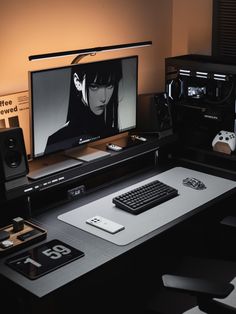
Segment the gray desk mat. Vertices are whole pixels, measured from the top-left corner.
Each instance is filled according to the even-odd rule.
[[[151,232],[175,220],[230,190],[236,187],[236,182],[226,179],[181,167],[174,167],[174,168],[149,178],[145,180],[102,198],[70,211],[58,216],[58,219],[64,222],[88,232],[118,245],[126,245]],[[157,179],[178,189],[179,196],[158,205],[138,215],[134,215],[117,208],[112,202],[112,198],[120,194]],[[123,225],[125,229],[115,234],[110,234],[107,232],[86,224],[86,219],[99,215]],[[199,179],[205,184],[207,188],[203,190],[197,190],[184,186],[182,180],[188,177],[193,177]]]

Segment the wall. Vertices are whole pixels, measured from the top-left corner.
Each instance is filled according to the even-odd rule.
[[[28,70],[38,69],[69,64],[73,57],[63,58],[45,61],[28,61],[28,55],[68,50],[78,49],[140,41],[153,40],[153,46],[110,53],[103,53],[93,58],[93,60],[124,55],[138,54],[140,58],[139,71],[139,93],[148,92],[163,89],[164,57],[171,52],[171,30],[172,0],[89,0],[39,0],[8,0],[1,2],[0,37],[1,35],[0,66],[1,71],[0,80],[0,95],[16,92],[28,89]],[[90,61],[92,57],[85,57],[84,62]]]
[[[212,22],[212,0],[200,0],[196,1],[192,0],[173,0],[173,4],[172,33],[172,48],[171,52],[173,56],[176,55],[180,55],[192,53],[199,54],[203,54],[210,55],[211,53]]]
[[[110,53],[103,53],[93,59],[109,58],[123,55],[138,54],[140,58],[139,71],[139,93],[163,90],[164,59],[166,56],[190,53],[198,53],[209,54],[211,50],[211,24],[212,0],[119,0],[43,0],[39,1],[33,0],[8,0],[1,2],[0,36],[1,40],[0,59],[0,95],[16,92],[28,89],[28,71],[41,68],[65,65],[71,62],[72,57],[49,60],[29,62],[28,56],[34,54],[77,49],[139,41],[152,40],[154,44],[150,47]],[[89,61],[92,57],[87,57],[85,61]]]

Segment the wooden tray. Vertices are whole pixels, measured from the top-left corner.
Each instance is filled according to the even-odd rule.
[[[36,225],[30,222],[25,220],[24,223],[24,229],[20,231],[16,232],[13,231],[13,226],[12,224],[7,226],[0,229],[0,231],[6,231],[10,233],[10,236],[6,241],[8,240],[14,243],[12,244],[14,245],[5,248],[3,248],[0,242],[0,256],[19,250],[32,244],[42,240],[46,238],[47,234],[47,231]],[[32,231],[35,233],[22,240],[18,236],[22,236],[24,237],[27,233]]]

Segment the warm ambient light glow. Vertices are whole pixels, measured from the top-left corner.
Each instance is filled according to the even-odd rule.
[[[48,58],[53,58],[71,55],[77,54],[78,56],[77,55],[71,63],[75,63],[79,61],[83,56],[90,55],[94,55],[99,52],[111,51],[125,49],[141,47],[148,46],[152,45],[152,41],[146,41],[142,42],[138,42],[134,43],[124,44],[110,46],[98,47],[85,49],[66,51],[58,52],[42,54],[34,55],[29,56],[29,61]]]

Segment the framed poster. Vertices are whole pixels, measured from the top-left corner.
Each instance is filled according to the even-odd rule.
[[[29,156],[30,152],[30,125],[29,102],[29,96],[28,91],[24,91],[20,92],[7,95],[0,96],[0,128],[21,127],[23,131],[24,139],[25,143],[26,151]]]

